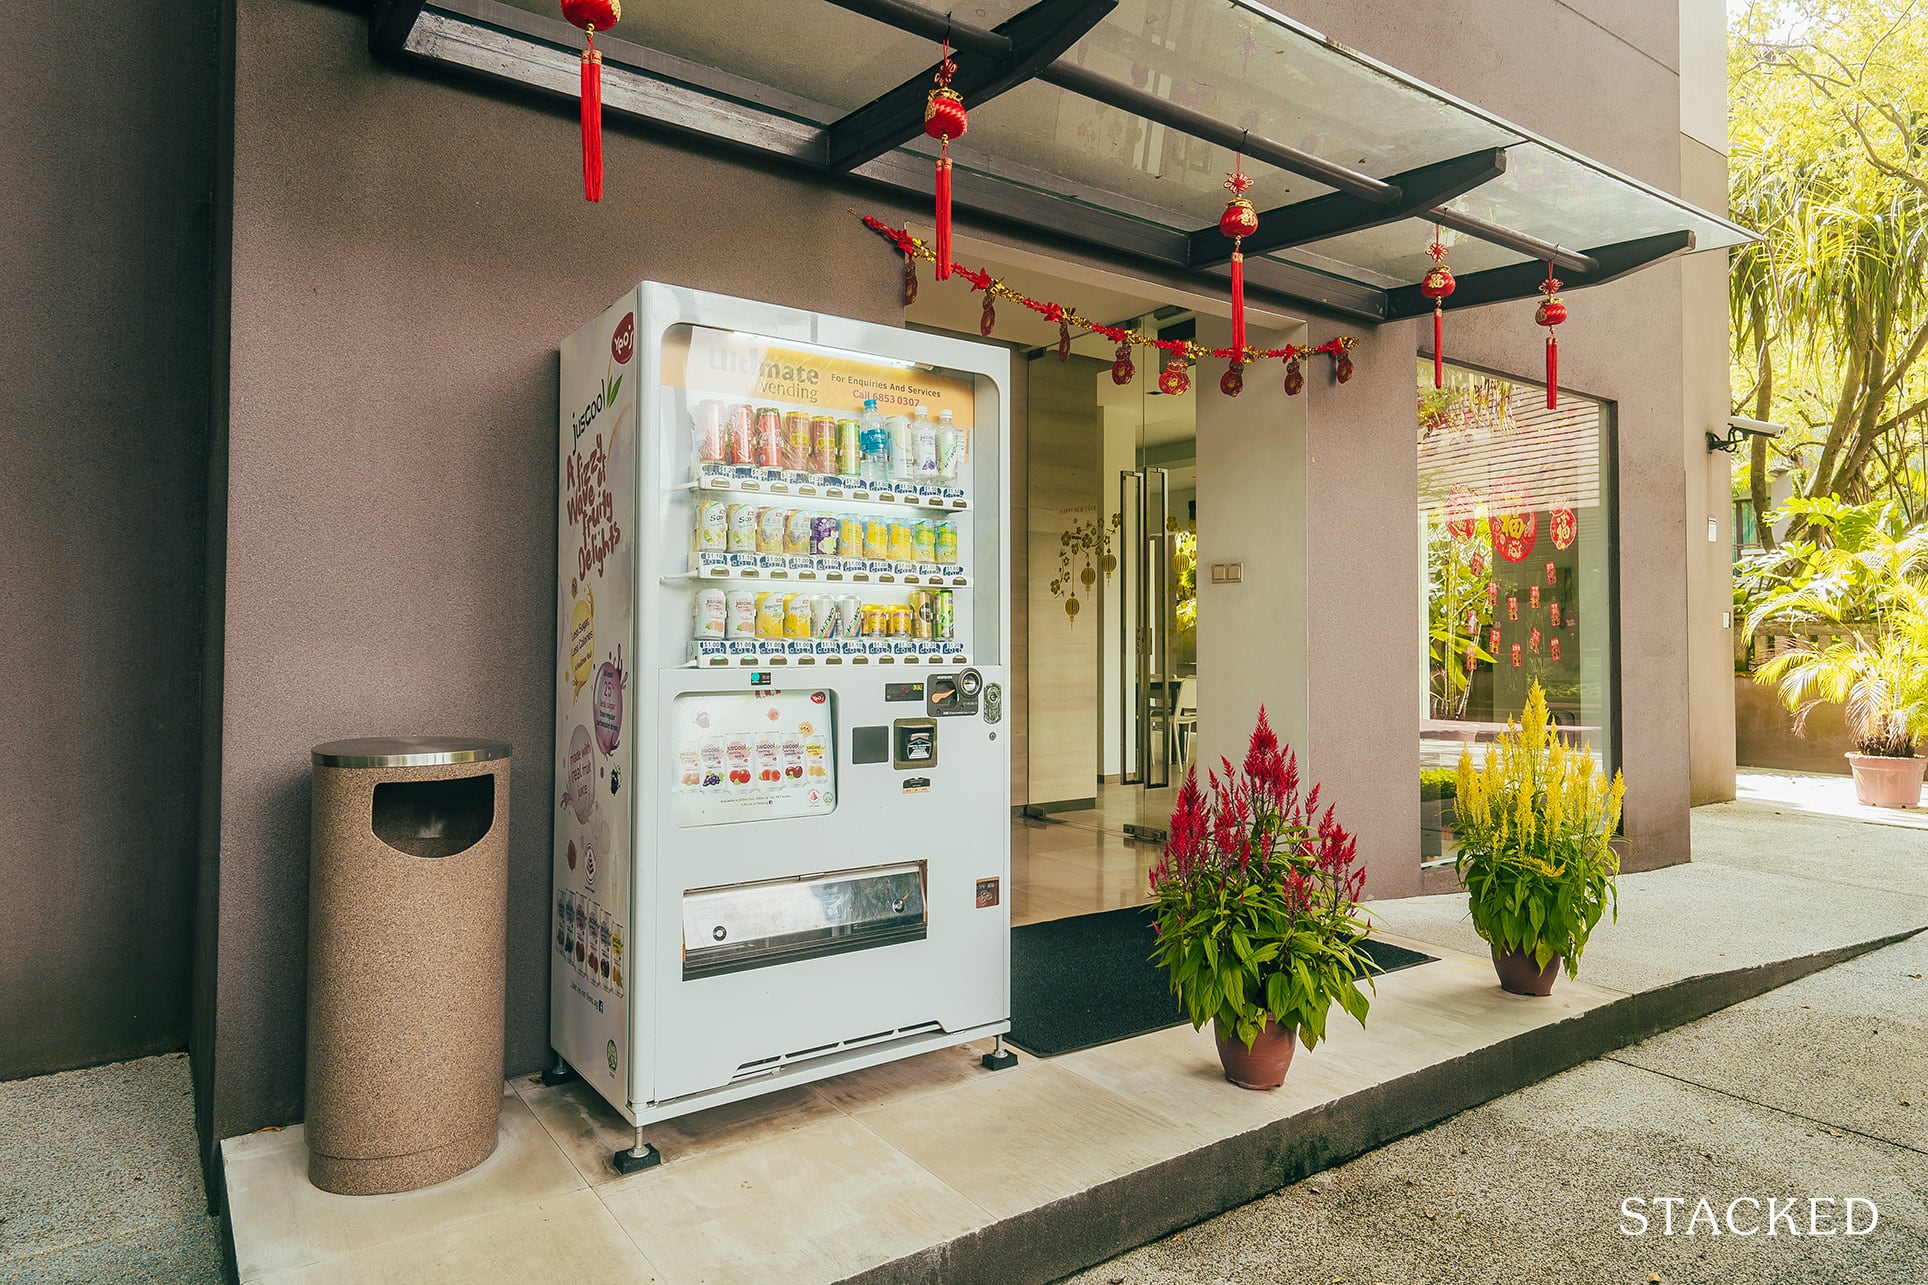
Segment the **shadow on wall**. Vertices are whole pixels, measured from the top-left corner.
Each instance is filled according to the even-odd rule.
[[[1776,687],[1759,685],[1748,676],[1735,675],[1736,762],[1741,766],[1848,775],[1845,754],[1854,748],[1846,730],[1843,711],[1839,705],[1826,704],[1813,711],[1806,722],[1804,735],[1797,735],[1792,729],[1793,717],[1781,703]]]

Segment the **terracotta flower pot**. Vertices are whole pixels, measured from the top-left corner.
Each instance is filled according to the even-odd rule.
[[[1554,955],[1544,969],[1538,968],[1532,951],[1500,952],[1489,944],[1494,965],[1502,988],[1507,992],[1529,996],[1545,997],[1550,995],[1563,961],[1561,956]]]
[[[1858,800],[1863,806],[1886,807],[1915,807],[1920,805],[1925,770],[1928,770],[1928,758],[1916,756],[1906,758],[1848,753],[1846,757],[1852,770]]]
[[[1216,1044],[1226,1078],[1238,1087],[1255,1090],[1268,1090],[1281,1087],[1296,1047],[1294,1031],[1279,1026],[1268,1018],[1251,1049],[1247,1049],[1235,1031],[1228,1031],[1223,1023],[1215,1021],[1214,1028]]]

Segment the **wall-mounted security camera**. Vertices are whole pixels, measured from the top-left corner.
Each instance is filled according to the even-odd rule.
[[[1724,439],[1711,432],[1706,433],[1707,451],[1722,451],[1733,453],[1738,446],[1749,437],[1758,437],[1772,440],[1787,431],[1784,426],[1765,421],[1741,417],[1730,417],[1727,422],[1729,431]]]

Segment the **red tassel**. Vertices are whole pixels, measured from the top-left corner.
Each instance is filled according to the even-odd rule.
[[[1436,389],[1443,388],[1443,310],[1440,303],[1436,299],[1434,322],[1434,365]]]
[[[1557,341],[1551,329],[1549,329],[1546,350],[1546,367],[1547,405],[1548,409],[1557,409],[1558,401],[1558,360]]]
[[[937,280],[947,280],[951,273],[952,241],[952,215],[951,210],[952,182],[951,163],[948,157],[948,139],[943,142],[940,158],[937,163],[936,180],[935,221],[936,227],[935,242],[936,266],[934,275]]]
[[[582,57],[581,74],[581,133],[583,156],[584,195],[589,202],[599,202],[602,198],[604,171],[602,152],[601,109],[601,76],[602,54],[593,46],[593,26],[587,32],[590,42]]]
[[[1234,352],[1242,356],[1246,347],[1246,328],[1244,290],[1243,256],[1241,251],[1235,248],[1230,264],[1231,300],[1232,310],[1231,325],[1232,329],[1231,346]]]

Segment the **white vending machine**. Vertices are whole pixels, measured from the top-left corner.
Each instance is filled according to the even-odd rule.
[[[1009,1030],[1009,729],[1006,720],[1009,355],[1001,348],[645,282],[569,338],[561,352],[560,472],[552,1040],[559,1057],[637,1127],[636,1145],[614,1159],[626,1171],[656,1162],[643,1134],[649,1124],[783,1087]],[[1009,1064],[1000,1039],[986,1065]]]

